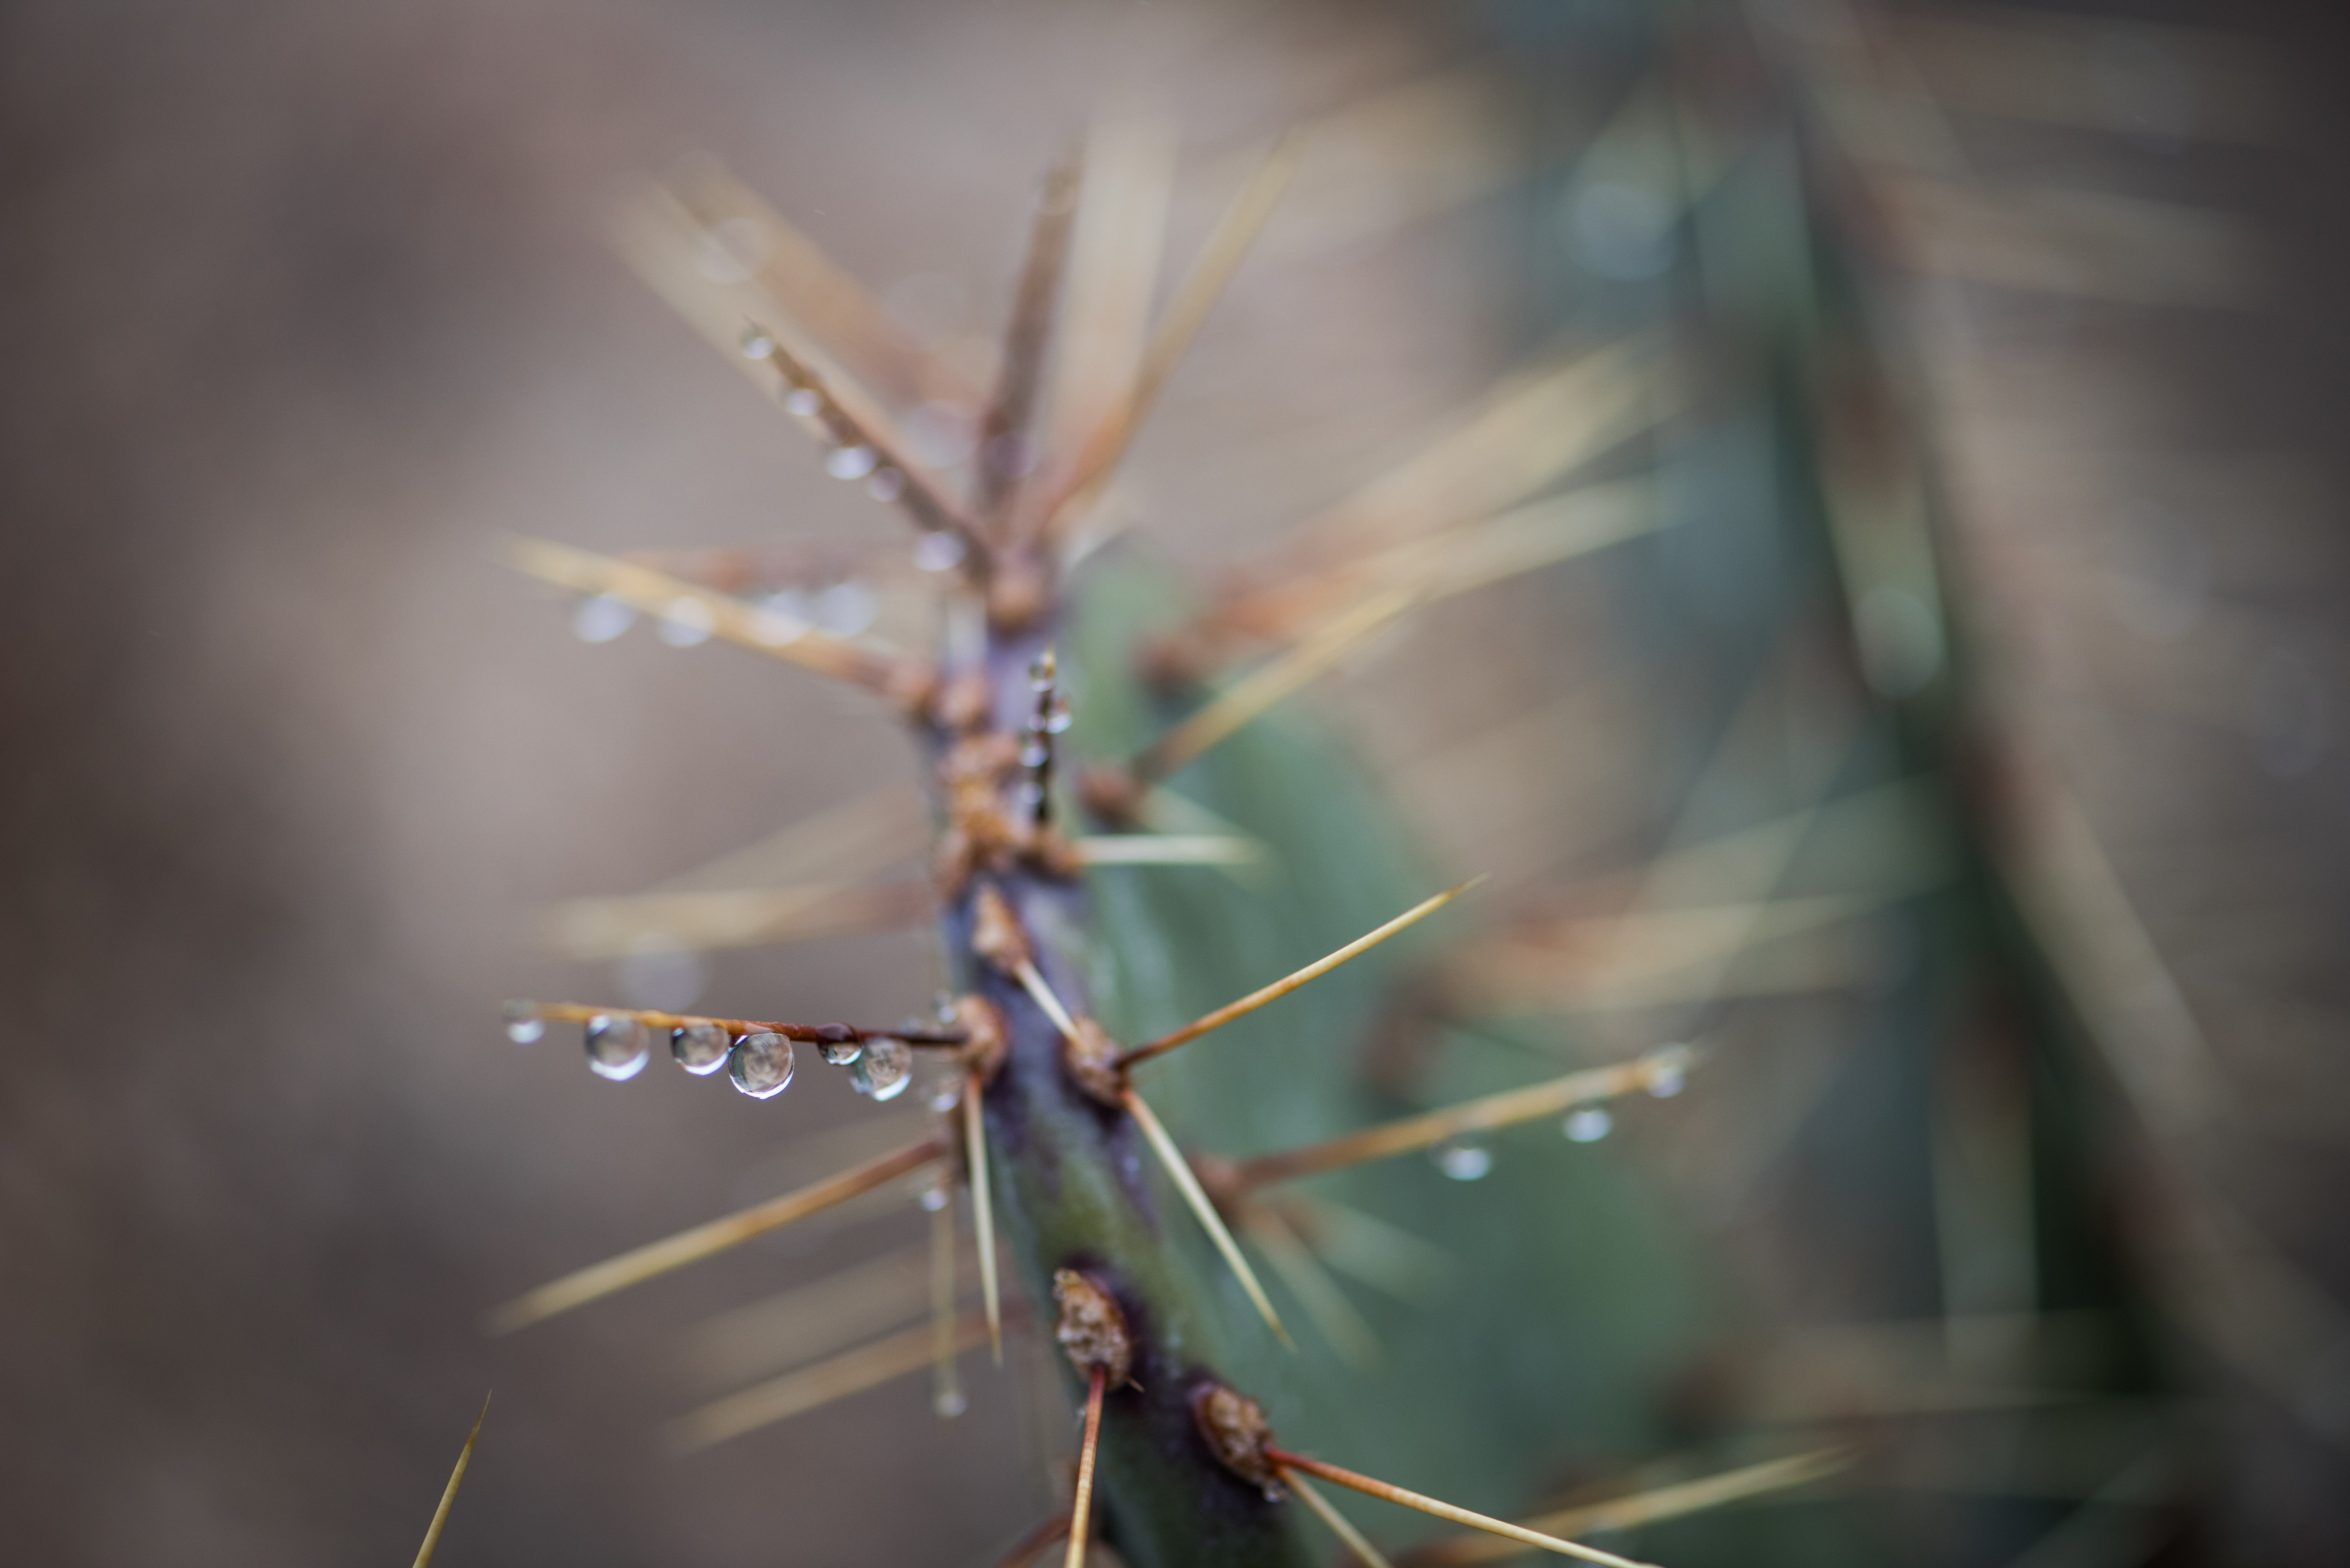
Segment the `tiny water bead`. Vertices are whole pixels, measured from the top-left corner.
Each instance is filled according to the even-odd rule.
[[[922,1189],[920,1199],[920,1205],[926,1211],[936,1213],[945,1209],[951,1200],[951,1194],[943,1183],[932,1183]]]
[[[1563,1119],[1562,1129],[1566,1138],[1580,1143],[1596,1142],[1606,1137],[1612,1129],[1612,1115],[1605,1106],[1587,1106],[1575,1108]]]
[[[819,628],[835,637],[853,637],[870,628],[879,609],[878,596],[861,581],[851,578],[829,586],[816,596],[814,602],[815,619]]]
[[[822,410],[822,399],[814,389],[807,388],[795,388],[783,398],[782,406],[787,413],[802,418],[814,418]]]
[[[966,548],[962,538],[951,532],[938,531],[924,534],[916,543],[913,553],[915,564],[919,569],[931,572],[943,572],[953,568],[964,559]]]
[[[848,1026],[838,1024],[827,1024],[817,1027],[818,1049],[824,1060],[830,1065],[846,1066],[854,1064],[863,1053],[863,1047]]]
[[[878,456],[873,448],[860,444],[837,448],[826,457],[825,463],[827,473],[837,479],[853,480],[864,478],[874,472],[878,464]]]
[[[934,1410],[939,1417],[951,1419],[962,1416],[968,1407],[967,1398],[959,1387],[940,1390],[934,1397]]]
[[[674,1060],[688,1072],[696,1075],[707,1075],[726,1065],[733,1045],[733,1038],[726,1030],[713,1023],[702,1021],[671,1029],[671,1048]]]
[[[877,470],[868,480],[866,485],[867,493],[875,501],[886,503],[894,502],[903,494],[906,482],[902,472],[894,467],[883,467]]]
[[[582,599],[574,609],[572,625],[575,634],[583,641],[598,644],[611,641],[626,632],[638,618],[634,607],[611,596],[599,594]]]
[[[1467,1182],[1481,1179],[1490,1173],[1493,1165],[1493,1155],[1482,1142],[1456,1138],[1440,1146],[1433,1151],[1432,1158],[1442,1174],[1454,1180]]]
[[[740,337],[740,348],[745,358],[754,360],[764,360],[773,357],[776,345],[772,336],[757,327],[747,327]]]
[[[600,1012],[590,1018],[585,1029],[585,1046],[590,1068],[599,1075],[613,1081],[627,1081],[640,1073],[650,1057],[650,1033],[643,1024],[633,1019]]]
[[[671,602],[664,611],[656,629],[660,640],[671,647],[683,648],[696,646],[708,640],[715,626],[715,616],[708,604],[698,598],[681,597]]]
[[[1686,1085],[1686,1068],[1678,1062],[1659,1066],[1649,1079],[1648,1089],[1652,1097],[1669,1098],[1679,1095]]]
[[[505,1032],[509,1039],[518,1044],[533,1044],[544,1036],[546,1026],[544,1019],[539,1016],[536,1003],[526,1000],[514,1000],[504,1004]]]
[[[850,1069],[854,1088],[879,1102],[895,1098],[910,1085],[912,1075],[912,1051],[904,1041],[887,1036],[875,1038],[868,1042],[861,1055]]]
[[[792,1042],[781,1033],[764,1031],[743,1037],[733,1046],[729,1059],[730,1075],[736,1088],[746,1096],[764,1100],[778,1096],[791,1084],[795,1066]]]

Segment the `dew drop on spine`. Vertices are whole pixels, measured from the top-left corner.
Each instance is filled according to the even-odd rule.
[[[650,1035],[644,1025],[634,1019],[600,1012],[590,1019],[585,1028],[585,1046],[589,1066],[599,1075],[614,1082],[629,1080],[640,1073],[650,1057]]]
[[[1493,1163],[1492,1153],[1481,1140],[1456,1138],[1440,1145],[1432,1151],[1431,1158],[1441,1173],[1454,1180],[1467,1182],[1481,1179],[1491,1172]]]
[[[671,1031],[671,1049],[674,1060],[688,1072],[696,1075],[709,1075],[727,1064],[733,1044],[732,1037],[726,1030],[712,1023],[704,1021],[680,1026]]]
[[[857,1090],[879,1101],[888,1101],[903,1093],[912,1080],[911,1049],[903,1041],[889,1037],[877,1037],[866,1043],[863,1053],[851,1068],[852,1082]]]
[[[782,1093],[791,1083],[795,1067],[793,1045],[787,1037],[771,1031],[746,1035],[733,1045],[729,1059],[731,1079],[739,1091],[756,1099],[769,1099]]]
[[[546,1025],[534,1002],[518,999],[504,1003],[505,1031],[508,1039],[518,1044],[533,1044],[544,1036]]]

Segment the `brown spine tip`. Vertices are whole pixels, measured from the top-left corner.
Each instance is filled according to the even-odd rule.
[[[936,667],[927,659],[901,657],[894,661],[884,680],[884,695],[905,712],[919,719],[930,715],[937,705],[941,686],[941,680]]]
[[[998,556],[987,586],[987,611],[991,628],[999,633],[1017,633],[1033,625],[1052,607],[1054,597],[1053,576],[1047,565],[1035,551],[1022,550]]]
[[[1220,1463],[1260,1490],[1268,1500],[1279,1500],[1284,1494],[1279,1470],[1272,1456],[1272,1432],[1260,1404],[1222,1384],[1210,1381],[1194,1391],[1191,1401],[1196,1426]]]
[[[983,885],[973,897],[972,952],[1000,972],[1011,977],[1034,961],[1026,935],[1004,896],[993,885]]]
[[[1109,1388],[1120,1387],[1129,1381],[1134,1350],[1123,1312],[1110,1293],[1077,1270],[1062,1269],[1055,1272],[1053,1289],[1059,1314],[1055,1336],[1078,1372],[1088,1377],[1099,1372]]]
[[[1001,1012],[993,1003],[977,994],[969,994],[956,999],[952,1005],[956,1025],[969,1036],[960,1054],[966,1069],[982,1085],[993,1083],[1002,1068],[1008,1052],[1008,1032]]]
[[[1090,1015],[1075,1017],[1075,1032],[1063,1037],[1063,1063],[1071,1079],[1090,1098],[1111,1108],[1124,1108],[1127,1085],[1118,1066],[1124,1049]]]
[[[1146,787],[1131,770],[1118,763],[1103,763],[1083,768],[1078,778],[1078,794],[1085,807],[1099,823],[1115,827],[1130,827],[1139,823]]]

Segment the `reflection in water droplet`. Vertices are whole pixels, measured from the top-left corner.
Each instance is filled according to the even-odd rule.
[[[638,1075],[650,1057],[650,1034],[642,1024],[632,1019],[600,1013],[591,1018],[585,1028],[585,1045],[589,1065],[599,1075],[613,1081],[625,1081]]]
[[[1572,1110],[1564,1120],[1561,1128],[1567,1138],[1581,1144],[1600,1141],[1613,1129],[1612,1115],[1605,1106],[1587,1106]]]
[[[740,338],[741,350],[745,357],[754,360],[764,360],[773,357],[776,346],[773,337],[761,328],[754,326],[745,327]]]
[[[581,600],[574,609],[573,628],[579,639],[591,643],[608,643],[627,631],[636,619],[636,612],[630,606],[608,595],[596,595]]]
[[[504,1003],[505,1029],[508,1038],[515,1044],[525,1044],[534,1043],[544,1036],[546,1023],[539,1015],[535,1002],[517,999]]]
[[[763,1101],[782,1093],[792,1081],[795,1064],[792,1043],[785,1036],[771,1031],[746,1035],[735,1044],[729,1059],[731,1078],[740,1092]]]
[[[874,500],[885,503],[894,502],[903,493],[905,487],[905,477],[899,471],[891,467],[884,467],[876,471],[868,479],[866,485],[867,493]]]
[[[1464,1182],[1481,1179],[1492,1171],[1493,1161],[1492,1152],[1482,1143],[1463,1139],[1455,1139],[1440,1146],[1433,1151],[1432,1158],[1440,1171],[1452,1179]]]
[[[714,627],[715,618],[710,607],[702,599],[681,597],[671,603],[657,626],[657,634],[665,644],[678,648],[692,647],[707,641]]]
[[[733,1043],[728,1031],[706,1020],[672,1029],[671,1036],[671,1049],[675,1061],[687,1071],[696,1075],[707,1075],[726,1065]]]
[[[965,545],[961,537],[950,532],[941,531],[924,534],[916,543],[913,554],[916,566],[922,570],[935,572],[950,570],[962,562],[965,554]]]
[[[878,1037],[868,1042],[862,1054],[851,1069],[852,1083],[858,1091],[879,1101],[890,1100],[902,1093],[911,1082],[911,1049],[902,1041],[889,1037]]]
[[[847,1066],[857,1062],[863,1053],[863,1047],[854,1040],[841,1043],[825,1042],[818,1044],[819,1053],[827,1064],[837,1066]]]
[[[852,480],[863,478],[874,472],[878,462],[878,455],[870,446],[852,445],[836,448],[825,459],[827,472],[837,479]]]
[[[798,418],[813,418],[821,411],[823,399],[811,388],[795,388],[783,397],[782,405],[786,412]]]

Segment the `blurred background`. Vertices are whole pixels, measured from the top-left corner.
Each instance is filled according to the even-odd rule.
[[[2019,1007],[2062,1014],[2076,1180],[2063,1200],[2100,1311],[2147,1317],[2095,1434],[1878,1398],[1908,1340],[1818,1334],[1794,1421],[1868,1434],[1871,1556],[1914,1563],[2336,1562],[2350,1552],[2350,1064],[2342,1052],[2350,861],[2338,416],[2350,359],[2350,128],[2335,89],[2350,25],[2325,5],[1756,6],[983,4],[27,5],[0,17],[2,556],[19,591],[0,656],[1,992],[16,1023],[0,1096],[0,1530],[24,1563],[399,1561],[421,1534],[483,1390],[499,1397],[438,1561],[980,1563],[1048,1510],[1060,1421],[1024,1373],[973,1378],[971,1413],[941,1423],[919,1378],[684,1459],[658,1429],[709,1394],[693,1330],[743,1303],[919,1241],[917,1212],[795,1231],[522,1337],[485,1339],[480,1313],[541,1280],[822,1174],[890,1118],[828,1078],[769,1106],[664,1074],[619,1091],[581,1071],[568,1039],[510,1045],[497,1009],[512,994],[884,1020],[926,1006],[941,971],[919,930],[588,963],[539,940],[549,903],[647,888],[910,772],[911,748],[878,711],[767,660],[639,627],[608,639],[498,562],[511,532],[608,549],[779,545],[845,626],[896,614],[901,535],[631,277],[604,239],[614,202],[707,151],[873,288],[930,355],[985,384],[1042,172],[1107,105],[1159,112],[1181,136],[1169,252],[1188,257],[1270,134],[1314,128],[1295,189],[1169,390],[1120,492],[1142,543],[1203,578],[1374,477],[1551,345],[1603,343],[1692,299],[1721,314],[1753,254],[1831,244],[1930,480],[1968,740],[1922,747],[1939,767],[2028,778],[1953,831],[2063,886],[2023,937]],[[1324,695],[1441,868],[1500,867],[1519,909],[1676,843],[1776,609],[1815,590],[1664,541],[1633,564],[1532,577],[1440,607],[1363,653]],[[1870,1099],[1842,1093],[1828,1014],[1792,1012],[1728,1104],[1775,1107],[1785,1130],[1711,1165],[1721,1111],[1645,1151],[1694,1226],[1788,1324],[2055,1312],[2058,1287],[1959,1286],[1951,1239],[1997,1225],[1928,1194],[1940,1233],[1836,1209],[1869,1174]],[[1756,130],[1736,206],[1690,172],[1644,173],[1658,80]],[[1784,482],[1787,459],[1726,437],[1691,507]],[[1875,701],[1911,697],[1900,616],[1858,649]],[[1730,1351],[1687,1374],[1688,1421],[1722,1420]],[[1933,1124],[1960,1167],[2013,1132],[1996,1117]]]

